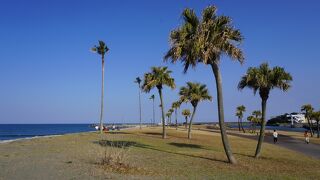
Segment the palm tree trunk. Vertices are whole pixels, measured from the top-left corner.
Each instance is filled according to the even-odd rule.
[[[255,135],[256,131],[256,124],[257,123],[253,122],[253,132]]]
[[[142,117],[141,104],[141,91],[140,82],[139,84],[139,113],[140,125],[140,129],[142,129],[142,123],[141,125],[142,121]]]
[[[226,155],[230,163],[235,164],[237,164],[237,162],[232,153],[231,147],[230,147],[228,139],[224,122],[224,113],[223,100],[222,81],[221,76],[218,65],[217,63],[212,63],[211,66],[215,77],[216,83],[217,94],[218,104],[218,109],[219,123],[222,141]]]
[[[175,110],[175,117],[176,127],[176,131],[178,128],[177,115],[177,107]]]
[[[320,135],[319,132],[319,120],[317,120],[317,137],[318,139]]]
[[[103,117],[104,101],[104,55],[102,55],[102,79],[101,94],[101,103],[100,118],[100,134],[104,133],[103,132]]]
[[[313,124],[312,120],[310,120],[311,125],[312,135],[315,136],[314,123]]]
[[[308,113],[307,115],[307,119],[309,127],[311,137],[313,137],[313,132],[310,120]]]
[[[243,123],[242,118],[240,118],[240,122],[241,128],[243,132],[244,133],[245,133],[245,129],[243,127]]]
[[[154,97],[153,99],[153,125],[155,125],[155,110],[154,101]]]
[[[266,111],[267,99],[263,99],[261,104],[262,108],[262,117],[261,122],[260,133],[258,141],[257,148],[256,146],[255,158],[259,158],[259,157],[261,154],[261,150],[262,144],[264,140],[264,135],[266,120]]]
[[[188,122],[188,118],[189,117],[185,116],[185,121],[186,119],[185,124],[185,129],[187,129]]]
[[[164,107],[162,93],[162,91],[159,87],[158,89],[160,100],[161,105],[162,117],[162,121],[163,131],[162,138],[165,139],[166,137],[166,133],[165,122]]]
[[[251,122],[252,135],[253,133],[254,135],[254,122]]]
[[[197,106],[194,106],[193,108],[193,112],[190,120],[189,123],[188,135],[188,139],[191,139],[191,136],[192,124],[196,110]]]
[[[240,126],[240,118],[238,116],[238,127],[239,133],[241,131]]]

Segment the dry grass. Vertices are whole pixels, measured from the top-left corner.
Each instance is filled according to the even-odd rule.
[[[279,147],[269,144],[264,144],[262,157],[258,159],[253,158],[256,142],[252,140],[230,136],[230,141],[235,155],[239,164],[235,166],[228,164],[224,152],[219,134],[194,130],[192,140],[187,139],[186,131],[182,129],[176,130],[171,127],[168,131],[168,139],[165,140],[161,139],[161,128],[149,128],[141,131],[137,130],[131,130],[125,133],[129,133],[120,137],[119,135],[119,139],[137,143],[131,147],[129,161],[135,165],[135,167],[140,167],[145,169],[152,173],[148,175],[159,177],[168,178],[168,177],[200,179],[207,178],[220,178],[237,179],[241,178],[250,179],[315,179],[320,176],[319,171],[313,171],[313,173],[309,173],[310,169],[314,169],[316,164],[320,162],[319,160],[312,159],[301,154]],[[117,137],[117,135],[110,134],[109,136]]]
[[[270,144],[264,144],[261,159],[253,159],[256,142],[248,139],[229,136],[230,142],[235,156],[238,161],[238,165],[231,165],[227,162],[219,134],[215,133],[193,130],[193,139],[188,140],[186,130],[180,128],[177,132],[174,128],[168,128],[168,139],[161,139],[161,128],[151,128],[137,129],[122,131],[115,133],[109,133],[102,136],[96,133],[89,133],[75,134],[51,138],[36,139],[6,144],[0,144],[0,179],[42,179],[46,177],[52,177],[51,179],[172,179],[319,179],[320,173],[318,166],[320,160],[310,158],[304,155]]]

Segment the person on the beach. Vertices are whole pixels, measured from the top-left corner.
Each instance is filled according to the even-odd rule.
[[[277,143],[278,137],[278,132],[275,130],[274,129],[273,136],[274,140],[274,144]]]
[[[305,139],[305,143],[309,144],[309,138],[308,131],[305,131],[304,135]]]

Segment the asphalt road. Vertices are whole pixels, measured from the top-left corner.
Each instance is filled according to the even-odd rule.
[[[299,152],[311,157],[315,158],[320,159],[320,144],[313,144],[312,142],[308,144],[301,140],[293,138],[289,136],[279,134],[278,137],[278,141],[275,145],[283,147],[294,151]],[[227,134],[236,136],[250,139],[257,140],[259,136],[255,136],[247,133],[245,135],[244,133],[235,131],[236,132],[231,131],[227,131]],[[267,133],[264,139],[264,142],[272,144],[274,144],[273,140],[273,136]],[[208,130],[213,132],[220,133],[220,131],[218,130]]]

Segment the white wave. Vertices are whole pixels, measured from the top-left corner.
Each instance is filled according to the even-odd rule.
[[[63,136],[61,135],[47,135],[45,136],[36,136],[32,137],[20,138],[16,139],[4,140],[0,140],[0,144],[9,143],[17,141],[22,141],[32,139],[43,138],[47,138],[52,137]]]

